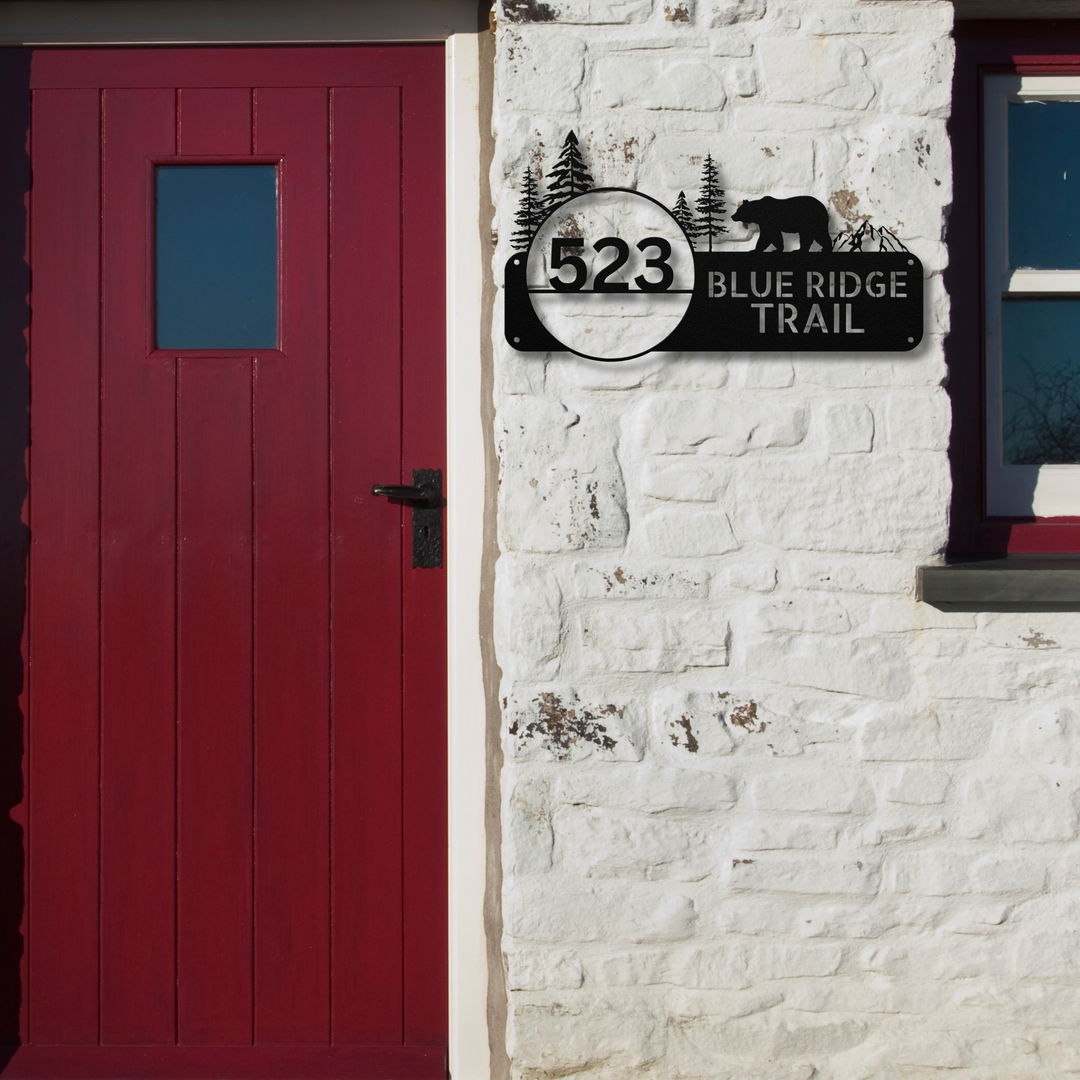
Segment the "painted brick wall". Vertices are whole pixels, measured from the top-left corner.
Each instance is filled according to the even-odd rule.
[[[515,1075],[791,1080],[950,1076],[988,1080],[1080,1073],[1080,709],[1080,623],[1074,615],[945,614],[914,601],[915,566],[939,558],[947,537],[949,411],[941,340],[948,326],[942,233],[952,188],[946,127],[952,65],[951,6],[938,0],[503,0],[498,12],[495,105],[496,280],[508,257],[524,168],[549,169],[571,128],[598,184],[637,187],[671,205],[681,189],[694,198],[705,153],[717,159],[731,208],[747,196],[813,194],[830,206],[835,231],[869,220],[894,230],[927,267],[926,340],[914,354],[888,357],[652,355],[618,365],[512,352],[494,326],[499,487],[496,617],[506,760],[503,773],[504,945],[509,992],[508,1043]],[[730,224],[732,242],[751,235]]]

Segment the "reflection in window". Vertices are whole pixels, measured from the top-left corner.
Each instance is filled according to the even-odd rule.
[[[1080,269],[1080,102],[1061,101],[1041,102],[1009,102],[1008,110],[1008,229],[1010,266],[1041,269]]]
[[[155,292],[157,348],[171,349],[271,349],[277,347],[278,295],[277,172],[275,165],[169,165],[156,168]]]
[[[1002,306],[1002,406],[1004,463],[1018,465],[1071,464],[1080,462],[1080,299],[1008,299]]]

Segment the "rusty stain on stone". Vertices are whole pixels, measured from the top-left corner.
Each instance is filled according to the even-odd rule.
[[[699,748],[699,744],[692,730],[690,719],[684,714],[674,722],[683,729],[685,736],[685,745],[687,750],[691,753],[697,753]],[[677,734],[673,733],[671,737],[673,742],[676,746],[680,745]]]
[[[766,728],[766,723],[758,718],[758,707],[756,702],[752,699],[732,708],[728,715],[729,724],[740,727],[749,732],[756,733],[764,732]]]
[[[502,10],[508,21],[518,23],[528,23],[551,22],[556,21],[557,13],[551,5],[540,0],[504,0]]]
[[[582,234],[582,226],[575,216],[571,214],[561,222],[556,232],[556,235],[563,238],[580,238]]]
[[[868,215],[863,215],[856,212],[856,207],[860,200],[858,195],[849,189],[840,189],[831,193],[830,202],[840,216],[850,223],[868,220]]]
[[[541,692],[532,702],[537,706],[537,717],[523,724],[516,719],[510,726],[508,733],[523,740],[540,738],[557,757],[565,758],[573,746],[582,742],[590,743],[601,749],[611,751],[617,744],[617,740],[608,735],[606,726],[600,720],[613,716],[622,717],[626,708],[610,704],[600,706],[594,711],[588,707],[567,705],[554,692]]]

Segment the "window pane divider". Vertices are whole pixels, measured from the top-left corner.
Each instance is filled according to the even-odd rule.
[[[1011,272],[1006,288],[1002,293],[1003,297],[1018,294],[1057,294],[1080,293],[1080,270],[1039,270],[1023,268]]]

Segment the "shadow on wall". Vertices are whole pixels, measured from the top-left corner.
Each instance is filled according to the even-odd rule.
[[[0,67],[0,245],[0,801],[0,1049],[0,1069],[7,1062],[20,1039],[19,1019],[22,994],[20,967],[23,950],[21,927],[24,908],[24,850],[22,826],[12,819],[11,811],[23,802],[24,718],[19,699],[23,686],[22,636],[26,607],[26,568],[29,531],[22,518],[27,491],[26,467],[29,444],[29,375],[27,357],[29,270],[27,263],[27,218],[30,182],[29,139],[30,115],[30,50],[4,50]]]

